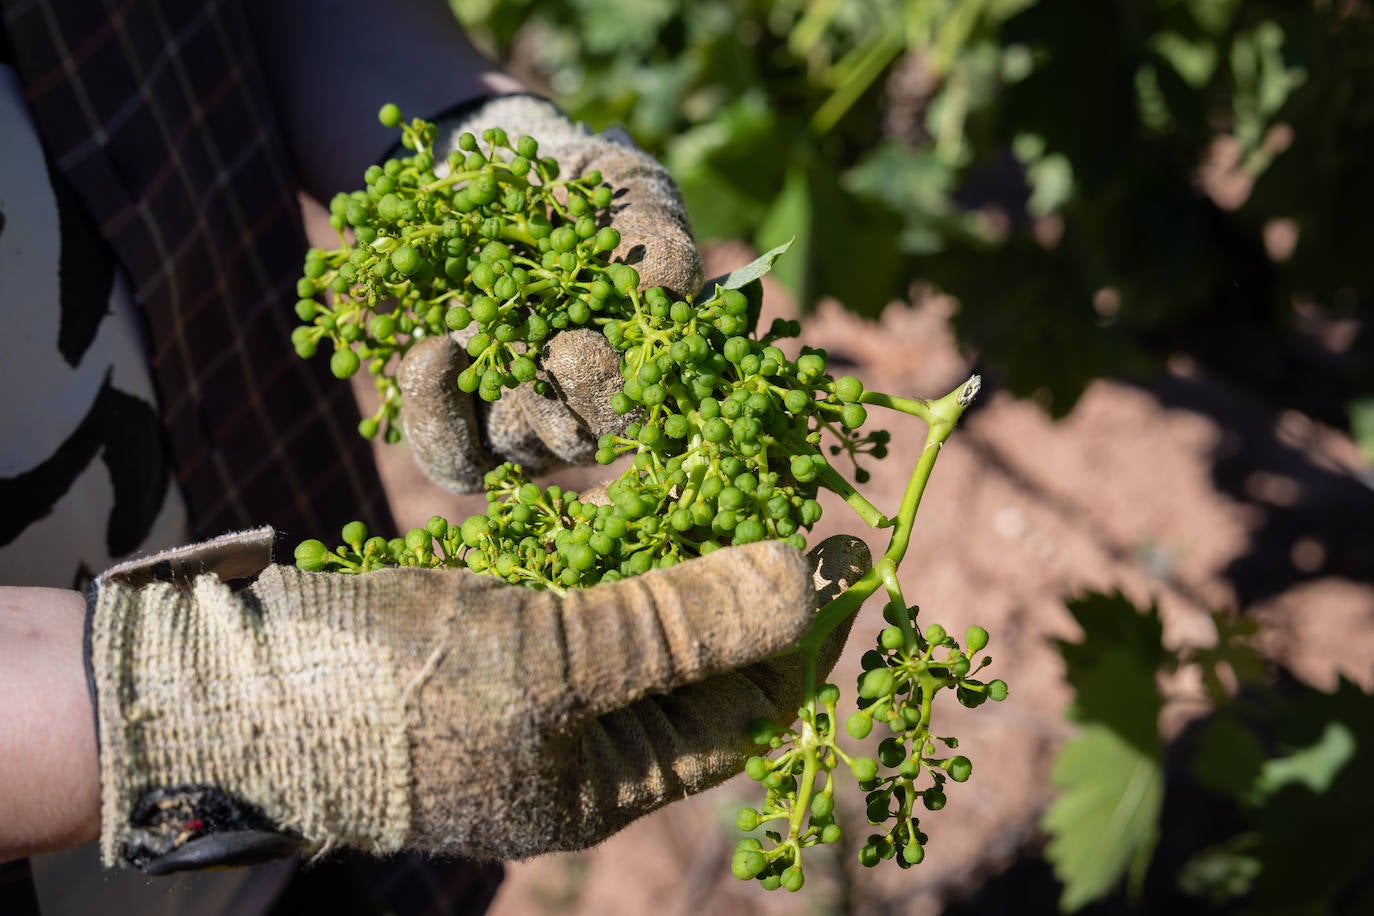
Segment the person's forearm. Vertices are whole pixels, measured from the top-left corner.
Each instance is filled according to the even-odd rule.
[[[99,785],[94,720],[83,664],[84,599],[79,592],[39,588],[0,588],[0,775],[0,861],[73,846],[95,839],[99,829]]]
[[[381,159],[396,142],[395,133],[380,126],[375,115],[383,104],[394,101],[408,117],[432,117],[457,104],[496,93],[520,91],[521,86],[473,49],[444,0],[404,0],[380,5],[348,0],[251,0],[246,5],[260,61],[307,191],[321,201],[356,186],[363,169]]]

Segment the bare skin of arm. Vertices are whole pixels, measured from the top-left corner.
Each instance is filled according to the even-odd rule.
[[[0,861],[74,846],[96,839],[99,826],[99,787],[94,719],[83,663],[84,598],[79,592],[44,588],[0,588],[0,774]]]

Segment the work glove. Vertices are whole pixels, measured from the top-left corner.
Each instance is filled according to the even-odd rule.
[[[481,491],[484,473],[504,460],[514,461],[532,474],[560,464],[590,463],[601,435],[621,432],[633,417],[614,414],[608,399],[621,389],[620,357],[597,330],[571,329],[551,337],[538,379],[546,383],[548,394],[537,394],[533,382],[523,383],[489,406],[457,390],[456,377],[468,364],[464,334],[420,340],[402,360],[397,378],[404,398],[403,420],[414,458],[428,478],[448,490],[459,493]],[[539,141],[541,154],[558,160],[562,175],[575,176],[597,169],[615,193],[609,224],[619,231],[621,240],[611,257],[636,267],[643,287],[662,286],[677,298],[695,295],[702,283],[702,267],[681,197],[666,169],[620,134],[593,134],[567,118],[555,105],[533,96],[500,96],[455,122],[441,124],[436,160],[456,148],[460,134],[499,126],[512,138],[530,134]]]
[[[523,588],[459,569],[390,569],[359,575],[309,572],[269,563],[272,529],[261,529],[119,565],[96,579],[89,600],[87,655],[99,736],[102,859],[159,873],[352,847],[381,855],[403,849],[504,859],[588,847],[662,805],[715,785],[740,770],[750,752],[749,726],[760,719],[790,724],[802,699],[800,653],[784,654],[808,628],[818,607],[869,568],[865,543],[843,535],[823,542],[807,557],[779,540],[729,548],[666,569],[565,594]],[[848,628],[831,635],[820,653],[822,677],[835,664]]]

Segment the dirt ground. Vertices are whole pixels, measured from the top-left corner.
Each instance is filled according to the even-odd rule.
[[[1054,752],[1071,730],[1062,717],[1069,697],[1053,638],[1075,638],[1063,599],[1085,589],[1119,589],[1139,604],[1159,602],[1169,644],[1208,645],[1214,638],[1210,610],[1241,607],[1261,619],[1270,655],[1312,685],[1329,690],[1339,674],[1374,690],[1374,480],[1350,439],[1294,413],[1276,415],[1181,362],[1148,385],[1096,382],[1069,416],[1055,423],[1035,405],[998,391],[993,378],[944,451],[931,482],[902,575],[908,600],[921,604],[924,622],[940,621],[955,633],[976,622],[990,630],[994,673],[1012,685],[1009,700],[970,711],[951,703],[936,731],[955,735],[976,768],[969,784],[952,786],[948,808],[921,820],[931,839],[924,864],[906,873],[888,867],[860,873],[851,846],[816,856],[801,895],[769,894],[729,875],[734,811],[757,794],[743,777],[642,820],[596,849],[511,864],[493,916],[538,914],[939,913],[1039,844],[1036,820],[1049,798],[1047,777]],[[941,395],[966,379],[971,367],[949,331],[950,302],[935,297],[915,307],[893,306],[874,324],[827,307],[806,321],[802,342],[828,348],[834,367],[848,362],[869,387],[908,397]],[[483,499],[445,495],[417,476],[402,448],[378,448],[384,477],[403,530],[438,512],[461,516],[483,508]],[[925,432],[915,420],[873,411],[871,422],[892,430],[892,455],[863,490],[878,507],[895,506]],[[851,690],[861,654],[883,624],[875,600],[863,610],[833,680]],[[1165,728],[1176,729],[1205,710],[1197,683],[1166,684]],[[708,276],[744,264],[751,255],[741,247],[720,247],[708,253]],[[841,503],[831,501],[813,539],[857,527]],[[562,472],[560,482],[580,489],[605,473],[585,469]],[[764,320],[789,313],[784,293],[770,287]],[[856,789],[839,806],[863,815]],[[849,835],[864,836],[863,824],[853,823]]]

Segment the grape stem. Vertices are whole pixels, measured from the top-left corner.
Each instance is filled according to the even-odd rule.
[[[953,431],[964,411],[976,396],[981,384],[981,376],[973,375],[963,384],[943,397],[932,400],[912,400],[865,390],[860,402],[887,407],[918,418],[927,423],[927,434],[921,455],[914,469],[895,517],[887,520],[893,528],[889,546],[877,564],[841,594],[821,608],[813,624],[798,646],[804,652],[805,670],[814,682],[814,664],[821,645],[833,630],[857,611],[868,597],[879,588],[901,563],[909,545],[917,510],[936,461],[943,445]]]

